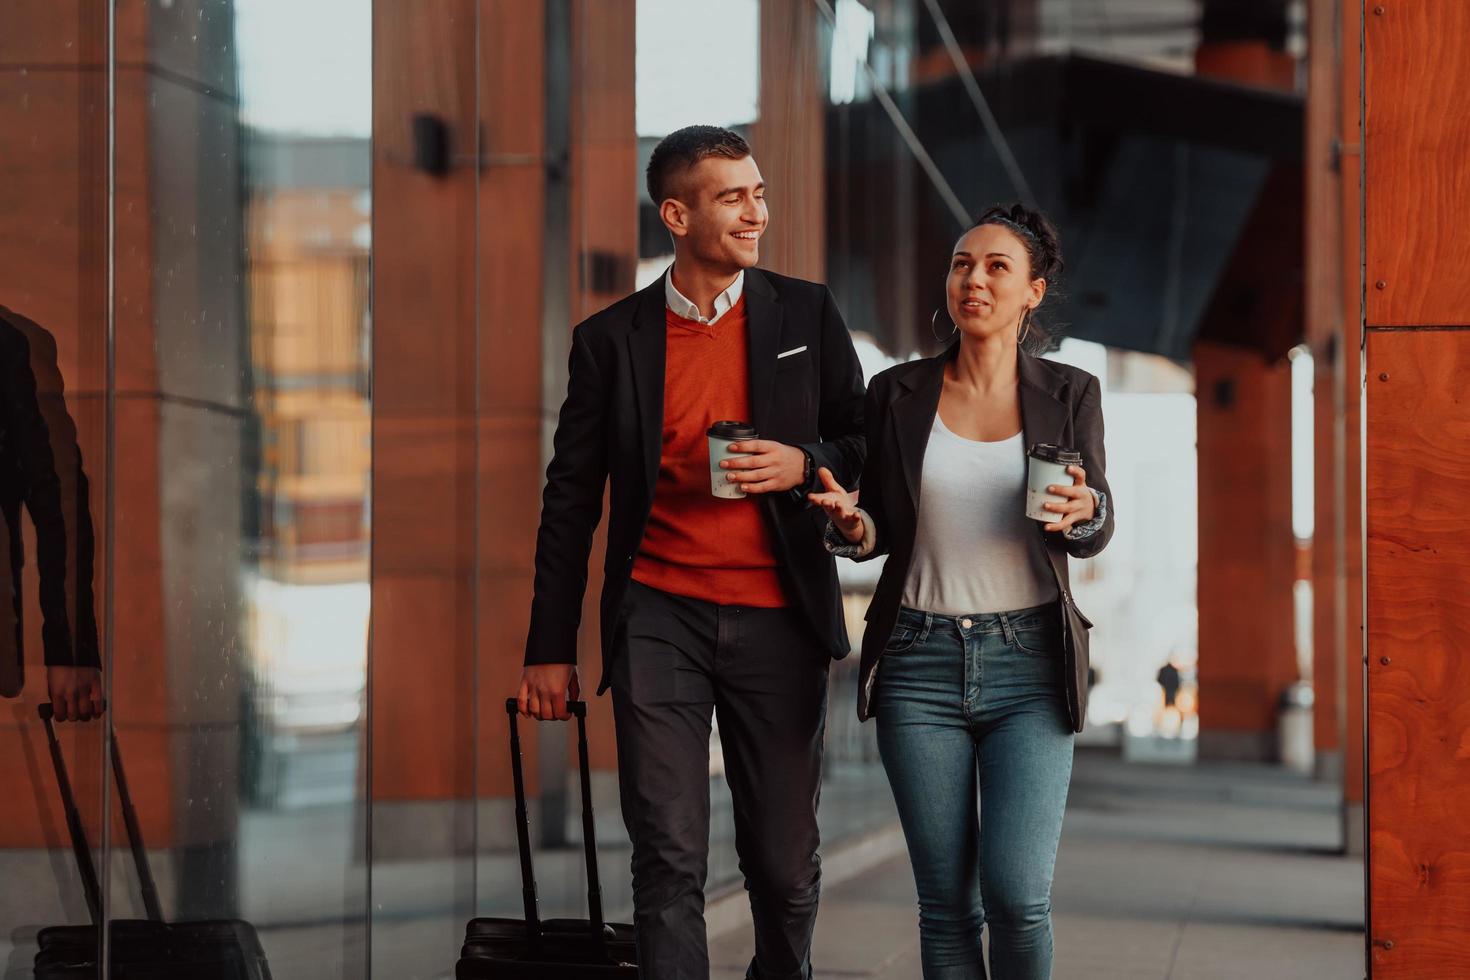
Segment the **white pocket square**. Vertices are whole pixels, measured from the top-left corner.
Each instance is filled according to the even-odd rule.
[[[777,360],[803,352],[807,350],[807,346],[805,345],[780,353],[777,358]]]

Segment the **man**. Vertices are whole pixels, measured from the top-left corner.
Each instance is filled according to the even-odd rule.
[[[92,581],[94,544],[88,501],[89,487],[82,467],[74,424],[66,409],[54,338],[33,321],[0,306],[0,695],[14,697],[21,691],[24,660],[21,574],[25,562],[20,524],[23,506],[34,525],[40,587],[43,651],[49,695],[57,721],[86,720],[102,713],[102,694]]]
[[[610,477],[611,500],[601,619],[604,669],[598,693],[612,689],[623,816],[633,844],[634,920],[643,977],[694,978],[708,975],[703,889],[708,861],[710,717],[717,716],[734,809],[740,862],[752,906],[756,952],[747,975],[754,978],[806,978],[820,879],[816,814],[822,756],[828,660],[849,652],[834,564],[821,543],[825,516],[805,500],[820,467],[856,480],[863,462],[863,378],[849,334],[826,287],[755,269],[768,216],[764,183],[744,139],[729,130],[699,126],[676,131],[659,144],[648,163],[647,186],[675,243],[675,263],[659,281],[582,322],[573,332],[568,393],[559,416],[537,540],[535,590],[520,699],[521,712],[544,719],[567,717],[566,700],[579,697],[575,645],[591,541]],[[723,500],[712,495],[706,430],[721,420],[752,422],[758,436],[731,447],[746,454],[725,471],[748,496]]]

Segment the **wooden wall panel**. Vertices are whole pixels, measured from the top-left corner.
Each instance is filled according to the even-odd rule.
[[[1470,560],[1462,488],[1470,482],[1470,396],[1470,330],[1373,332],[1368,339],[1367,543],[1370,800],[1371,917],[1375,979],[1470,976],[1470,757]]]
[[[1382,0],[1364,13],[1363,168],[1367,304],[1363,403],[1365,448],[1367,812],[1370,964],[1374,978],[1470,976],[1470,826],[1463,817],[1470,799],[1470,589],[1470,542],[1456,491],[1470,473],[1470,285],[1462,273],[1470,253],[1470,124],[1463,95],[1470,85],[1470,8],[1456,0]]]
[[[1461,0],[1378,0],[1371,5],[1365,24],[1367,105],[1366,190],[1367,224],[1371,231],[1367,252],[1367,321],[1370,326],[1470,324],[1470,221],[1466,221],[1470,190],[1470,45],[1470,5]]]
[[[107,63],[107,0],[7,0],[0,8],[0,67],[100,67]],[[142,62],[144,55],[148,0],[115,0],[117,19],[117,56],[120,64]]]
[[[475,169],[458,165],[441,178],[412,167],[412,115],[423,112],[440,115],[449,129],[454,154],[474,153],[475,139],[475,0],[436,0],[421,4],[375,3],[373,95],[374,387],[372,722],[373,802],[466,799],[474,792],[473,592],[475,496]]]
[[[0,127],[27,134],[23,150],[0,152],[0,283],[5,288],[0,303],[40,324],[56,336],[59,366],[71,394],[102,392],[105,384],[106,280],[106,179],[105,76],[96,72],[0,70]],[[128,82],[140,73],[120,70],[116,112],[118,136],[116,181],[119,202],[132,202],[135,207],[117,209],[117,307],[119,334],[126,328],[136,336],[150,328],[153,302],[149,248],[152,236],[147,205],[147,103],[140,88]],[[120,347],[117,353],[117,389],[124,391],[147,391],[157,388],[154,348],[151,342]]]

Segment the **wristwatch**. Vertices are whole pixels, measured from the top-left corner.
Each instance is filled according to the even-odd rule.
[[[797,486],[788,491],[791,498],[795,502],[805,504],[807,491],[810,487],[815,468],[814,460],[810,452],[801,447],[797,447],[802,453],[804,458],[802,482]]]

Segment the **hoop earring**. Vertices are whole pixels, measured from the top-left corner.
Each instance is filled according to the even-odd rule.
[[[936,340],[941,343],[945,342],[952,338],[957,331],[957,324],[952,324],[952,328],[950,332],[942,337],[937,334],[937,317],[940,309],[936,309],[931,317],[931,334],[935,336]]]
[[[1019,346],[1023,345],[1028,337],[1031,330],[1031,325],[1032,307],[1027,307],[1023,313],[1018,330],[1017,342]]]

